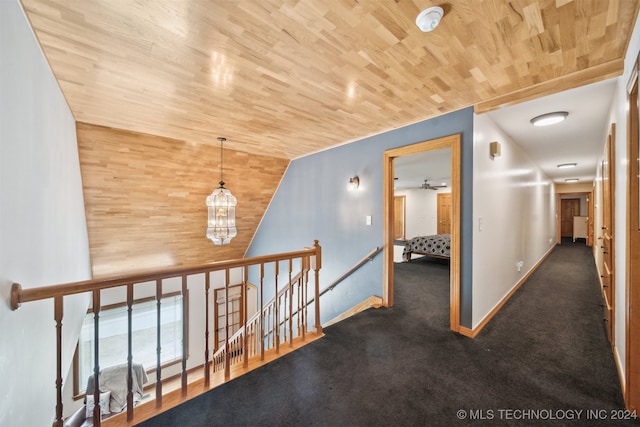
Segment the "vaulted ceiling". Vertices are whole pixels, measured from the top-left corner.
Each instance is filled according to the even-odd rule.
[[[177,139],[196,144],[217,144],[216,136],[228,137],[227,148],[289,159],[470,106],[482,112],[622,74],[623,58],[638,8],[638,0],[451,0],[445,3],[424,0],[257,0],[193,1],[167,0],[22,0],[27,16],[77,121]],[[424,34],[414,24],[419,11],[433,5],[441,5],[446,12],[438,29]]]

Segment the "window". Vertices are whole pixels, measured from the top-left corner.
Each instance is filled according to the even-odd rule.
[[[242,289],[242,285],[228,286],[229,295],[227,303],[227,308],[225,311],[225,288],[214,289],[214,297],[216,302],[215,309],[215,350],[224,346],[227,339],[226,334],[226,325],[227,317],[229,320],[229,332],[230,338],[241,327],[244,317],[244,303]]]
[[[110,366],[127,363],[128,351],[128,308],[125,303],[101,308],[99,322],[99,365],[101,369]],[[157,367],[157,307],[155,298],[134,301],[132,308],[132,351],[133,361],[142,364],[148,370]],[[164,295],[161,299],[160,327],[161,333],[161,363],[165,365],[182,359],[182,309],[183,299],[180,293]],[[91,309],[85,317],[78,343],[75,367],[76,396],[83,393],[89,377],[94,372],[94,315]]]

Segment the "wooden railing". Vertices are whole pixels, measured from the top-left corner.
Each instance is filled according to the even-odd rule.
[[[307,295],[306,280],[304,276],[308,271],[296,273],[279,291],[275,296],[242,325],[238,329],[227,341],[228,345],[222,346],[212,356],[213,373],[225,369],[225,377],[229,374],[225,368],[242,362],[245,368],[248,364],[248,359],[260,355],[260,360],[264,360],[264,351],[271,348],[279,349],[280,344],[288,342],[293,346],[293,339],[299,337],[304,339],[305,331],[303,326],[308,315],[308,304],[315,299]],[[227,357],[228,351],[230,363],[226,363]]]
[[[260,355],[260,359],[264,360],[264,349],[269,348],[279,348],[279,344],[287,342],[293,346],[293,339],[300,336],[304,339],[305,331],[302,326],[308,316],[306,309],[309,304],[315,302],[315,296],[308,297],[303,286],[304,280],[303,273],[309,272],[299,272],[284,285],[271,300],[264,304],[262,310],[257,312],[242,325],[227,341],[227,345],[221,347],[213,354],[213,373],[242,362],[247,367],[248,359]],[[356,271],[365,263],[370,261],[381,251],[381,247],[376,247],[321,291],[319,293],[318,297],[332,290],[339,284]],[[229,375],[227,370],[224,375]],[[264,347],[260,343],[265,343]]]
[[[245,332],[237,341],[226,340],[224,355],[221,361],[225,370],[225,378],[229,378],[231,362],[241,356],[246,366],[250,353],[264,355],[264,350],[273,347],[278,353],[281,335],[290,343],[295,335],[304,338],[306,331],[314,330],[317,334],[321,333],[319,298],[319,271],[321,267],[321,247],[316,239],[312,247],[299,251],[234,260],[217,262],[196,266],[171,268],[122,276],[115,276],[51,286],[36,287],[25,289],[15,282],[12,287],[10,305],[15,311],[23,303],[53,298],[56,329],[57,370],[56,385],[57,400],[54,427],[63,426],[62,379],[62,329],[64,296],[91,292],[94,318],[94,372],[95,384],[99,384],[99,340],[100,298],[102,289],[126,287],[126,302],[128,310],[128,375],[127,420],[132,421],[134,412],[132,382],[133,375],[132,366],[132,312],[134,288],[139,285],[155,281],[157,312],[157,356],[155,398],[157,407],[162,406],[162,369],[160,361],[160,342],[161,336],[160,313],[163,279],[181,278],[183,299],[187,293],[187,278],[196,275],[204,275],[205,323],[204,328],[205,351],[203,368],[205,386],[209,386],[211,366],[209,335],[211,272],[224,271],[225,299],[229,295],[230,277],[231,270],[242,269],[244,283],[248,283],[249,267],[259,269],[260,313],[257,321],[247,322],[246,315],[242,327]],[[181,370],[181,387],[183,396],[187,394],[187,340],[183,339]],[[100,426],[99,387],[94,387],[94,426]],[[274,303],[265,307],[263,302],[266,286],[273,286],[275,293]],[[183,337],[187,336],[188,313],[187,304],[182,304]],[[281,273],[281,264],[286,264],[286,270],[282,274],[288,277],[288,285],[279,291],[278,284]],[[314,301],[314,326],[308,323],[308,311],[309,301]],[[265,265],[273,264],[274,276],[265,278]],[[308,295],[309,273],[313,269],[312,295]],[[293,276],[293,268],[302,272],[298,275]],[[281,328],[283,322],[289,326]]]

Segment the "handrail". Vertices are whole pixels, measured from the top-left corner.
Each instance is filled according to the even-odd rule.
[[[370,261],[381,251],[381,247],[375,247],[375,248],[348,270],[335,280],[323,290],[320,292],[320,296],[330,291],[341,282],[344,280],[362,266],[365,262]]]
[[[162,406],[161,362],[159,357],[161,336],[160,327],[160,309],[163,280],[181,277],[183,299],[188,294],[187,283],[189,276],[204,274],[204,296],[209,302],[211,272],[224,271],[225,298],[228,298],[228,288],[230,284],[230,270],[242,267],[245,283],[249,273],[249,267],[255,266],[260,268],[260,289],[263,290],[265,264],[273,263],[275,272],[274,281],[276,292],[276,302],[280,293],[277,288],[279,267],[282,262],[287,262],[288,268],[289,286],[283,288],[292,292],[292,277],[293,261],[298,259],[303,273],[298,280],[298,286],[305,297],[300,300],[297,309],[304,309],[304,317],[298,325],[303,341],[306,329],[312,327],[318,335],[322,333],[319,304],[315,304],[314,313],[315,324],[311,324],[306,313],[308,306],[306,295],[308,285],[312,286],[316,299],[319,299],[319,273],[322,262],[322,251],[318,241],[314,239],[314,246],[297,251],[233,260],[222,261],[192,266],[179,266],[159,270],[138,272],[127,275],[109,276],[51,286],[45,286],[23,289],[17,282],[12,285],[10,303],[12,309],[17,310],[22,303],[47,299],[54,301],[54,318],[56,330],[56,416],[53,426],[58,427],[63,425],[62,378],[62,342],[63,300],[65,296],[83,293],[92,293],[94,329],[93,349],[94,357],[94,383],[99,384],[100,367],[99,362],[99,330],[101,310],[101,290],[119,287],[126,287],[127,321],[127,359],[128,369],[127,420],[131,421],[133,417],[132,362],[133,358],[132,335],[132,320],[134,287],[146,283],[156,281],[157,329],[156,406]],[[209,346],[209,304],[205,302],[204,307],[206,322],[203,326],[205,343],[204,366],[205,386],[209,386],[210,351]],[[183,396],[187,395],[187,370],[188,340],[182,339],[181,387]],[[94,387],[94,426],[99,427],[101,423],[99,400],[99,387]],[[231,357],[227,340],[224,361],[225,372],[224,378],[229,379]],[[187,306],[183,303],[182,313],[183,337],[187,335],[186,323],[190,320]],[[258,343],[262,357],[267,344],[263,334]],[[271,339],[277,353],[280,339],[276,330],[276,340]],[[264,321],[265,312],[260,306],[260,329]],[[275,311],[275,324],[278,324],[279,315],[277,305]],[[292,312],[292,303],[289,296],[289,310],[284,310],[285,314]],[[289,341],[293,340],[290,321]],[[308,280],[310,271],[314,272],[312,281]],[[246,330],[246,319],[243,326]],[[247,362],[245,351],[245,367]]]
[[[13,283],[10,296],[10,305],[13,310],[17,310],[22,303],[99,290],[126,285],[133,283],[141,283],[171,277],[204,273],[212,271],[242,267],[246,265],[281,261],[293,258],[298,258],[310,256],[316,254],[316,248],[312,247],[297,251],[232,260],[227,260],[192,266],[180,266],[160,270],[146,271],[123,275],[105,276],[93,279],[62,284],[23,289],[19,283]]]
[[[247,326],[256,321],[259,317],[264,315],[264,311],[268,309],[273,304],[286,292],[290,289],[291,284],[295,282],[301,278],[303,272],[298,272],[287,284],[280,289],[276,295],[240,327],[231,337],[227,338],[227,343],[233,343],[246,333]],[[365,262],[370,261],[381,251],[381,247],[376,247],[329,285],[318,295],[321,296],[332,289],[362,266]],[[212,357],[214,361],[220,359],[221,355],[227,351],[227,345],[219,347]],[[278,327],[284,325],[289,319],[298,314],[298,309],[290,313],[288,319],[281,319],[278,323]],[[312,297],[307,303],[311,303],[315,301],[315,297]],[[238,347],[233,349],[237,351]]]

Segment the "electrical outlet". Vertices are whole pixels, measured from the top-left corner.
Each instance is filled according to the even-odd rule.
[[[372,217],[368,215],[367,217],[366,215],[366,225],[370,226],[371,224],[372,226]]]

